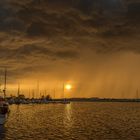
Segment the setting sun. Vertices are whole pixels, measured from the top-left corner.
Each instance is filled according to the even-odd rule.
[[[73,87],[69,84],[68,84],[64,87],[68,90],[69,90]]]

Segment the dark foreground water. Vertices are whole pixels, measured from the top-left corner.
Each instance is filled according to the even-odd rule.
[[[0,129],[0,140],[110,140],[110,139],[114,140],[118,139],[119,140],[140,140],[140,103],[72,103],[67,105],[59,104],[37,105],[22,105],[18,106],[14,105],[10,106],[11,111],[8,119],[4,127]]]

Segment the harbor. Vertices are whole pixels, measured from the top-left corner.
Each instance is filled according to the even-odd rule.
[[[0,140],[140,140],[140,0],[0,0]]]
[[[128,99],[122,98],[118,99],[112,98],[100,98],[96,97],[88,98],[66,98],[66,91],[72,90],[72,85],[63,83],[62,90],[62,98],[56,98],[56,90],[51,90],[54,92],[51,94],[40,94],[40,85],[37,81],[37,89],[36,93],[40,96],[35,99],[35,92],[32,93],[32,97],[28,98],[22,93],[20,84],[18,84],[17,92],[16,96],[11,95],[9,98],[7,95],[7,71],[5,68],[4,77],[4,88],[1,93],[0,102],[0,137],[2,140],[17,139],[23,140],[34,139],[46,140],[47,139],[55,139],[62,140],[73,139],[77,140],[81,138],[92,139],[100,139],[101,136],[104,139],[117,139],[122,140],[127,137],[123,133],[118,136],[118,131],[122,131],[126,132],[128,137],[134,139],[139,138],[139,131],[138,133],[139,125],[138,126],[139,118],[139,108],[140,104],[139,93],[136,89],[136,98],[132,99]],[[131,128],[131,122],[135,116],[135,130],[131,131],[135,134],[131,136],[131,132],[127,131]],[[125,117],[126,113],[129,113],[129,119]],[[126,125],[124,120],[130,119],[129,120]],[[121,114],[121,120],[117,119]],[[107,123],[108,119],[111,120],[109,124]],[[96,133],[96,135],[93,135],[93,130]],[[122,128],[122,123],[126,126]],[[116,120],[117,123],[114,123],[114,120]],[[134,112],[138,112],[135,115]],[[108,116],[110,113],[110,117]]]

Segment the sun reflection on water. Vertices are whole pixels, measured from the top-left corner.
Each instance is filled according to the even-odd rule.
[[[73,123],[72,116],[73,115],[72,110],[72,104],[68,104],[65,106],[65,110],[64,121],[64,125],[67,129],[72,127]]]

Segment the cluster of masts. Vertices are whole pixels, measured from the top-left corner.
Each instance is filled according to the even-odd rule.
[[[29,90],[29,98],[33,98],[37,98],[36,93],[38,96],[38,98],[42,98],[44,95],[44,97],[49,95],[48,93],[47,95],[47,90],[45,90],[44,94],[41,93],[39,87],[39,81],[37,81],[37,92],[34,91],[36,90]],[[3,87],[2,89],[2,85],[0,82],[0,91],[1,95],[0,96],[3,95],[3,98],[6,98],[7,96],[7,91],[6,93],[7,89],[7,85],[6,87],[7,83],[7,70],[5,67],[4,74],[4,82]],[[19,82],[18,84],[17,97],[19,97],[21,95],[20,84]],[[55,91],[57,90],[53,89],[52,92],[53,90],[53,98],[55,98]],[[23,94],[22,94],[23,96],[25,95]],[[51,93],[50,91],[49,93]],[[32,93],[32,97],[31,96]]]
[[[55,88],[50,90],[48,91],[50,92],[46,92],[49,90],[44,90],[44,92],[41,92],[40,89],[39,81],[37,81],[37,89],[36,93],[35,90],[30,90],[29,88],[29,93],[28,97],[31,98],[38,98],[36,97],[40,98],[45,97],[49,95],[49,96],[52,95],[53,95],[54,100],[55,99],[55,95],[56,91]],[[7,88],[6,84],[7,86],[7,70],[5,67],[4,74],[4,86],[2,91],[1,87],[1,83],[0,86],[0,93],[3,93],[3,97],[6,98],[7,96],[6,92]],[[63,85],[62,98],[65,98],[65,85],[63,82]],[[21,95],[20,90],[20,85],[18,82],[18,86],[17,97],[19,97]],[[136,93],[136,94],[135,98],[138,99],[140,98],[139,95],[139,91],[137,88]],[[122,98],[125,98],[123,96],[125,95],[122,93]],[[22,94],[23,96],[25,95],[23,94]]]
[[[31,99],[32,98],[42,98],[47,96],[51,96],[54,100],[56,97],[56,88],[48,89],[40,90],[40,85],[38,80],[37,82],[37,86],[36,90],[32,89],[27,90],[29,91],[26,90],[26,96]],[[62,87],[62,91],[61,98],[63,98],[64,100],[65,96],[65,91],[68,90],[68,91],[71,90],[72,86],[73,85],[69,84],[63,83]],[[18,84],[17,96],[18,98],[20,94],[21,96],[20,85],[20,84]],[[28,96],[27,94],[28,92]],[[23,93],[22,95],[24,95]]]
[[[42,98],[48,96],[52,96],[55,100],[55,96],[56,90],[54,87],[54,89],[46,90],[47,89],[43,90],[40,90],[39,87],[39,81],[37,84],[37,90],[31,89],[28,90],[28,94],[27,97],[30,98]],[[23,94],[22,93],[20,89],[20,84],[18,84],[17,97],[19,97],[21,95],[25,95]],[[64,96],[63,94],[63,96],[62,99]]]
[[[8,98],[7,97],[9,104],[41,104],[56,103],[68,104],[71,102],[69,101],[63,97],[61,98],[63,99],[55,99],[55,90],[56,89],[52,90],[54,95],[54,97],[53,99],[50,95],[52,94],[47,94],[46,90],[45,89],[45,94],[41,94],[39,87],[39,80],[37,83],[37,92],[34,92],[34,90],[32,90],[32,97],[30,97],[31,93],[31,90],[29,90],[29,96],[27,99],[24,94],[21,94],[20,89],[20,84],[18,84],[18,86],[17,97],[13,96],[12,96]],[[35,98],[35,93],[38,94],[38,99],[36,96]],[[63,94],[64,96],[64,91]]]

